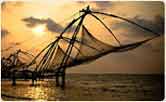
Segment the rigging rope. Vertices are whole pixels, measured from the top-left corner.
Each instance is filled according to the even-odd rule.
[[[77,65],[91,61],[92,61],[111,52],[121,52],[130,50],[135,48],[150,40],[151,40],[156,37],[145,40],[129,44],[123,45],[120,42],[116,37],[112,31],[108,28],[102,20],[95,15],[94,15],[95,13],[99,14],[103,14],[104,13],[97,12],[93,12],[88,9],[87,8],[87,12],[84,8],[81,12],[85,12],[84,13],[83,15],[85,16],[88,14],[92,15],[95,18],[101,23],[102,23],[105,28],[111,33],[120,45],[121,46],[117,47],[110,45],[105,44],[102,42],[94,38],[90,33],[84,25],[83,28],[83,36],[82,41],[77,40],[76,37],[81,25],[82,25],[83,19],[80,22],[77,26],[74,33],[73,34],[72,38],[67,38],[61,35],[66,32],[65,31],[71,27],[74,23],[73,21],[68,25],[58,38],[60,39],[64,39],[65,41],[69,43],[67,50],[63,53],[60,54],[60,52],[59,52],[59,56],[65,56],[64,57],[60,59],[59,58],[60,63],[61,63],[59,67],[59,63],[51,64],[49,66],[50,68],[54,68],[50,66],[54,66],[55,71],[56,70],[60,68],[64,68]],[[143,27],[140,25],[127,19],[122,18],[111,14],[109,16],[118,18],[126,21],[130,23],[134,24],[143,29],[154,33],[153,31],[145,27]],[[75,59],[70,61],[70,60],[67,59],[72,59],[71,53],[73,52],[73,48],[75,48],[77,50],[78,54],[75,58]],[[43,63],[40,63],[41,66],[45,66],[45,64],[48,65],[48,63],[52,58],[53,57],[48,58],[48,57],[42,60]],[[76,43],[80,45],[80,48],[77,48],[74,44]],[[48,52],[50,51],[48,50],[47,54],[53,55],[54,51],[49,53]],[[56,58],[58,57],[57,55],[56,57],[54,61],[59,59]],[[82,18],[81,15],[77,20]],[[61,49],[59,46],[58,47],[58,49]],[[60,51],[62,52],[62,50],[58,50]],[[52,48],[51,46],[50,49]],[[58,53],[57,51],[56,53]],[[107,15],[108,17],[108,14]],[[98,50],[95,50],[96,49]],[[55,65],[56,64],[58,65]],[[58,67],[55,67],[56,66]]]
[[[159,36],[161,35],[156,32],[152,31],[152,30],[141,25],[136,23],[133,21],[127,19],[123,17],[118,16],[113,14],[104,13],[102,12],[98,12],[92,11],[92,13],[101,14],[107,16],[113,17],[119,19],[126,21],[129,23],[133,24],[141,28],[154,34],[158,36]]]

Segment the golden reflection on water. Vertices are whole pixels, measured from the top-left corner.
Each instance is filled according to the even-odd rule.
[[[48,81],[39,82],[41,81],[39,81],[36,86],[33,86],[27,87],[28,89],[27,88],[27,92],[28,93],[24,94],[24,96],[34,98],[32,99],[39,100],[49,100],[47,99],[55,100],[59,100],[61,96],[62,95],[60,90],[59,90],[55,87],[53,87],[55,86],[49,83],[46,82]]]
[[[163,88],[164,84],[163,76],[153,75],[101,75],[103,76],[98,75],[84,76],[81,75],[77,76],[71,76],[70,82],[67,82],[67,85],[65,90],[60,90],[62,89],[56,87],[55,80],[44,80],[40,81],[40,79],[35,86],[31,86],[31,81],[17,81],[17,85],[15,86],[11,86],[11,82],[9,81],[2,81],[1,95],[4,100],[8,100],[12,101],[17,100],[25,101],[27,100],[52,101],[74,101],[72,100],[79,101],[98,101],[100,100],[105,101],[116,100],[114,101],[127,100],[131,101],[136,100],[161,100],[164,96]]]
[[[47,99],[48,97],[46,93],[45,95],[44,88],[42,87],[33,87],[35,88],[30,88],[30,90],[28,90],[27,95],[33,97],[35,99]]]

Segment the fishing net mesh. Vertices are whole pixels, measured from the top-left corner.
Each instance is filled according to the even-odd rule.
[[[39,69],[43,71],[49,70],[54,71],[55,71],[60,68],[64,67],[68,67],[77,65],[89,62],[95,60],[100,57],[111,52],[120,52],[129,50],[135,48],[143,43],[144,42],[140,42],[126,45],[118,47],[111,45],[105,43],[99,40],[94,37],[93,36],[88,30],[85,26],[82,26],[82,35],[81,39],[75,39],[75,41],[71,53],[76,53],[71,55],[72,54],[67,55],[66,52],[66,48],[63,47],[57,44],[58,45],[54,48],[50,48],[50,53],[46,53],[49,55],[44,57],[47,57],[43,59],[42,62],[38,68]],[[64,57],[68,57],[67,61],[66,59],[65,61],[65,65],[63,64],[62,64]],[[71,39],[72,38],[66,38],[65,41],[69,43]]]
[[[104,34],[105,32],[103,31],[98,31],[95,28],[96,32],[94,34],[94,31],[92,35],[91,31],[93,31],[88,29],[93,28],[92,26],[97,27],[97,23],[96,25],[82,25],[77,34],[76,38],[73,39],[73,36],[75,28],[72,28],[73,31],[72,32],[68,32],[68,34],[63,36],[58,43],[54,43],[49,47],[40,63],[36,69],[45,71],[46,70],[51,70],[56,71],[57,69],[64,68],[69,68],[69,67],[85,63],[90,62],[94,60],[111,52],[121,52],[130,50],[135,48],[139,46],[149,40],[151,39],[149,39],[136,41],[131,43],[126,43],[120,42],[123,43],[119,46],[117,42],[114,37],[110,34]],[[112,42],[111,43],[107,43],[100,39],[102,39],[107,37],[100,38],[96,38],[100,36],[99,35],[102,37],[102,35],[104,36],[108,36],[107,38],[110,38]],[[74,40],[73,46],[69,46],[72,44],[71,41],[71,40]],[[71,47],[71,51],[72,52],[68,53],[68,49],[70,49],[70,47]],[[99,33],[101,33],[100,34],[94,35],[97,31]],[[118,35],[118,40],[121,41],[122,41]],[[106,32],[108,33],[110,33],[111,32]],[[89,21],[84,21],[87,22]]]

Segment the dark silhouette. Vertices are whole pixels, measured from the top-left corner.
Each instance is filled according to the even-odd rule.
[[[32,72],[32,86],[36,85],[35,84],[36,81],[37,83],[37,74],[34,72],[36,71]]]
[[[26,64],[27,68],[35,63],[36,59],[45,51],[44,55],[38,64],[36,64],[36,67],[32,73],[32,85],[34,85],[34,83],[37,79],[38,78],[43,78],[47,76],[46,74],[48,73],[52,73],[56,78],[56,86],[60,86],[63,90],[65,87],[66,68],[90,62],[96,60],[96,59],[105,55],[109,53],[116,52],[122,52],[134,49],[151,40],[159,36],[161,36],[160,35],[150,29],[140,25],[134,22],[122,17],[116,15],[99,12],[92,11],[88,5],[87,8],[83,9],[80,12],[79,10],[80,16],[71,21],[55,40],[46,46],[32,61],[32,62],[27,65]],[[154,34],[154,36],[145,40],[140,41],[128,44],[122,44],[112,31],[97,15],[97,14],[114,18],[120,19],[132,24],[133,24],[145,30]],[[91,34],[83,23],[85,18],[88,14],[89,15],[93,17],[100,23],[105,27],[105,29],[109,31],[109,32],[117,42],[118,46],[110,45],[103,42],[97,39]],[[75,26],[76,24],[76,26],[73,32],[72,37],[65,37],[64,34],[69,30],[67,29],[74,28],[72,27]],[[63,42],[67,43],[67,47],[65,50],[59,45],[60,41],[65,41]],[[82,36],[79,40],[78,37],[78,32],[79,32],[82,27],[82,33],[81,31]],[[13,82],[15,81],[15,77],[13,77]],[[72,54],[75,52],[75,55]],[[21,52],[20,49],[19,52]],[[15,75],[14,72],[13,75]]]
[[[16,70],[13,70],[12,73],[12,86],[15,86],[16,84]]]

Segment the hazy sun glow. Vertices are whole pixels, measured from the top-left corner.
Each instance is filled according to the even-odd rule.
[[[46,28],[45,25],[39,25],[35,27],[32,29],[32,30],[36,36],[43,36],[45,32]]]

